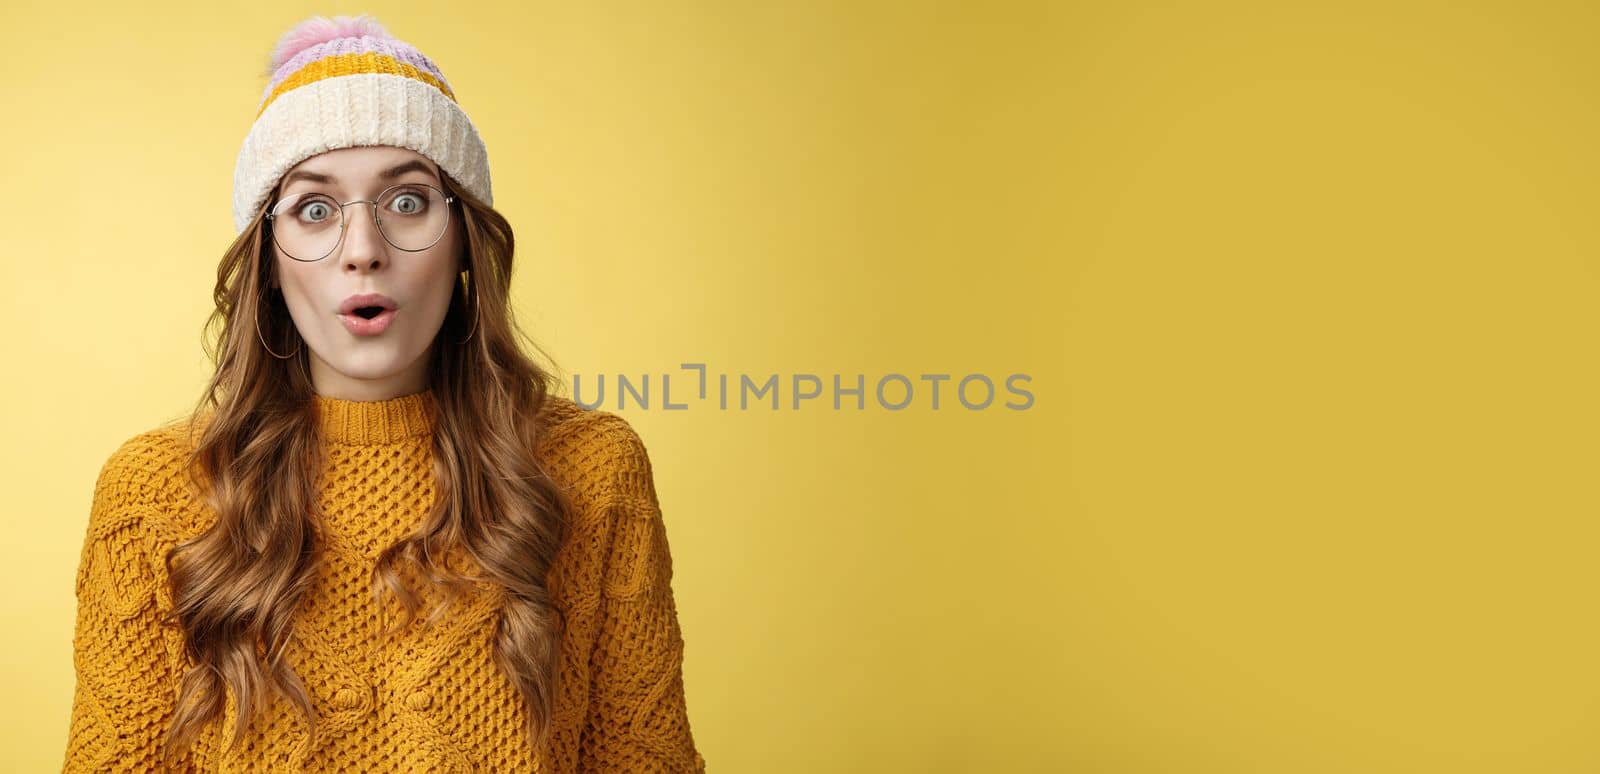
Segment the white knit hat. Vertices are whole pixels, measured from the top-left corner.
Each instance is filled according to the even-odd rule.
[[[305,159],[332,149],[373,145],[405,147],[429,158],[470,194],[492,206],[490,173],[485,145],[437,66],[412,46],[391,36],[366,14],[359,16],[314,17],[295,26],[281,38],[270,58],[270,81],[259,104],[257,117],[238,154],[234,176],[233,209],[236,231],[242,234],[286,171]]]

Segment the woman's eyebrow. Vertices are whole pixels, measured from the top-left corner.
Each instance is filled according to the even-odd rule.
[[[419,160],[414,159],[379,173],[379,178],[387,180],[398,177],[408,172],[419,171],[432,175],[432,171],[427,164]],[[335,176],[304,170],[297,170],[287,175],[282,182],[285,187],[293,181],[303,179],[311,182],[325,184],[336,182]]]

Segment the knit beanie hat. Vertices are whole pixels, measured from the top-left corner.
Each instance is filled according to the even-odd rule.
[[[238,155],[234,174],[233,213],[237,232],[243,233],[280,179],[292,167],[307,158],[332,149],[383,144],[410,149],[430,159],[471,195],[492,206],[490,175],[485,145],[437,65],[409,44],[394,38],[373,18],[362,16],[311,17],[283,34],[270,56],[269,81],[259,105],[257,115]]]

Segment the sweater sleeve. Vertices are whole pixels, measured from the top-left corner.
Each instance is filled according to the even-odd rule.
[[[175,704],[177,679],[158,619],[155,574],[146,517],[154,511],[149,494],[151,464],[135,440],[123,445],[104,465],[96,483],[76,577],[76,618],[74,640],[75,686],[63,772],[151,771],[160,769],[159,744]]]
[[[656,497],[648,455],[640,438],[622,418],[611,415],[607,434],[614,464],[606,503],[611,531],[601,589],[600,628],[591,658],[592,693],[580,747],[580,772],[612,771],[704,773],[706,763],[696,748],[688,720],[682,669],[684,646],[671,585],[672,565],[666,529]]]

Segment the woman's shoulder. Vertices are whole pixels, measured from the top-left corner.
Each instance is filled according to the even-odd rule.
[[[119,499],[130,499],[149,504],[170,499],[171,494],[185,484],[185,471],[192,448],[192,433],[197,431],[198,423],[192,416],[168,421],[130,436],[121,441],[103,462],[96,483],[96,493],[110,492],[119,495]]]
[[[538,455],[551,474],[582,493],[597,496],[641,495],[654,492],[650,461],[644,441],[628,420],[617,414],[604,410],[585,407],[566,397],[550,394],[541,413],[543,420]]]
[[[182,507],[188,481],[186,470],[189,454],[188,431],[192,423],[186,420],[173,420],[124,438],[105,458],[95,479],[85,534],[85,552],[78,578],[80,592],[88,579],[90,550],[98,551],[118,562],[144,562],[153,556],[158,543],[175,541],[189,524],[188,509]]]

